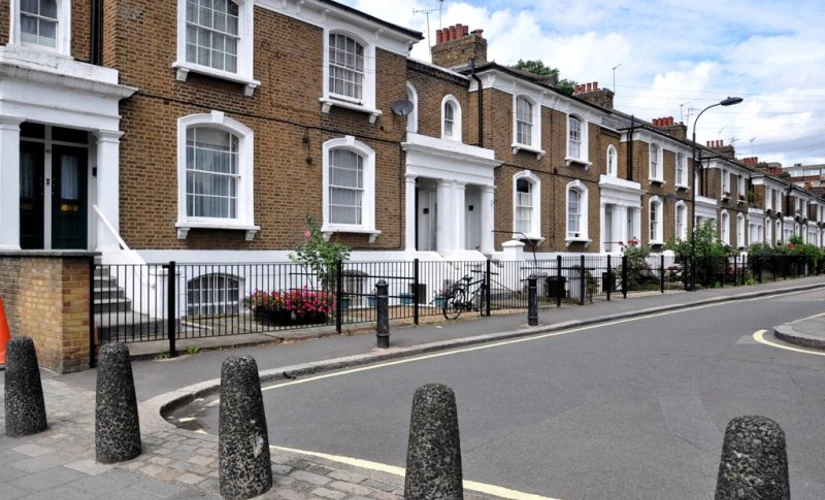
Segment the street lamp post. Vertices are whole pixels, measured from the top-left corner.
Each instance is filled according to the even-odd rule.
[[[699,119],[705,111],[717,106],[729,106],[741,103],[744,100],[740,97],[729,97],[721,101],[705,108],[699,113],[694,121],[691,148],[692,171],[691,208],[691,264],[692,268],[691,275],[691,291],[695,291],[696,277],[695,233],[696,225],[695,205],[696,201],[696,171],[697,167],[696,154],[696,126]],[[700,163],[699,170],[702,168]]]

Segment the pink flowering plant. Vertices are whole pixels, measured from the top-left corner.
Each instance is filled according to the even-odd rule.
[[[321,289],[328,291],[335,291],[336,264],[340,261],[346,261],[350,254],[350,248],[339,242],[331,242],[326,239],[319,226],[312,216],[306,215],[306,228],[303,233],[303,242],[295,247],[295,251],[289,254],[290,260],[307,268],[315,278],[320,281]]]
[[[277,323],[288,323],[294,320],[301,322],[324,322],[334,312],[334,294],[327,292],[310,290],[306,287],[298,290],[274,291],[269,292],[261,290],[256,290],[246,299],[245,304],[258,320],[268,320]]]

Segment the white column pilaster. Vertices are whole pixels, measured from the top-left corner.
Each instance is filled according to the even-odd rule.
[[[494,252],[495,248],[494,243],[494,233],[493,233],[495,221],[494,198],[494,186],[482,186],[481,191],[481,247],[482,253],[488,255]]]
[[[451,213],[453,209],[451,201],[451,194],[452,186],[449,181],[439,180],[437,183],[437,233],[436,250],[441,253],[453,250],[452,242],[453,237],[451,225]]]
[[[123,133],[119,131],[98,131],[96,135],[97,139],[97,197],[96,204],[108,221],[114,231],[119,235],[119,148],[120,138]],[[99,216],[95,215],[97,236],[97,250],[103,251],[108,250],[115,250],[119,248],[117,239],[105,225]]]
[[[416,203],[416,175],[407,174],[405,188],[405,248],[406,252],[414,252],[416,249],[416,243],[415,239],[416,231],[416,213],[415,209]]]
[[[454,234],[454,250],[466,250],[466,213],[467,209],[466,204],[466,184],[458,182],[453,182],[453,196],[454,226],[453,232]]]
[[[0,249],[13,250],[20,250],[20,124],[23,120],[18,118],[6,117],[0,117]]]

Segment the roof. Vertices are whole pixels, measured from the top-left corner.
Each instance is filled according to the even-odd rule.
[[[391,29],[405,34],[418,40],[423,40],[424,38],[423,33],[421,32],[404,27],[391,23],[344,4],[331,0],[317,0],[320,2],[351,13]]]

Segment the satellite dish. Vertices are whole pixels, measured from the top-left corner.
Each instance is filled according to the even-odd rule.
[[[412,112],[414,108],[414,104],[408,100],[403,100],[395,102],[391,105],[391,109],[393,114],[399,116],[405,116]]]

